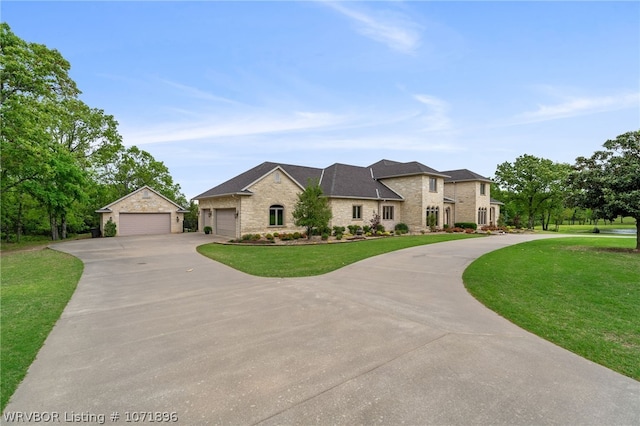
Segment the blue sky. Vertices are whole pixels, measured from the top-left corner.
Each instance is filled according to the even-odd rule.
[[[126,146],[136,145],[167,165],[188,199],[264,161],[324,167],[337,162],[365,166],[382,159],[417,161],[439,170],[467,168],[491,178],[497,165],[526,153],[572,164],[577,156],[589,156],[607,140],[628,131],[640,129],[640,2],[437,2],[399,1],[385,2],[263,1],[259,2],[169,1],[58,2],[2,1],[0,16],[20,38],[59,50],[71,64],[71,77],[77,82],[86,103],[116,117]]]

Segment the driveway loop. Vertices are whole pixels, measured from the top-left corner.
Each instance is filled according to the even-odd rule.
[[[63,415],[102,415],[112,424],[149,423],[149,415],[186,425],[293,424],[489,424],[494,425],[535,424],[640,424],[640,383],[573,354],[519,328],[482,306],[466,292],[461,279],[462,271],[480,254],[541,236],[510,235],[455,241],[411,248],[371,258],[319,277],[278,279],[249,276],[199,255],[194,247],[212,240],[210,235],[190,234],[74,240],[51,247],[80,257],[86,265],[79,286],[4,413],[15,412],[55,412]]]

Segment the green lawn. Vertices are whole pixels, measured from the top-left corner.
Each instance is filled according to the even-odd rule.
[[[474,234],[435,234],[428,235],[392,237],[353,242],[348,242],[325,244],[287,246],[283,245],[255,246],[210,244],[197,247],[198,252],[212,259],[252,275],[267,277],[295,277],[321,275],[335,270],[352,263],[377,255],[410,247],[466,238],[480,237]]]
[[[512,246],[484,255],[471,264],[462,276],[469,292],[488,307],[523,328],[586,358],[640,381],[640,254],[631,252],[635,245],[635,238],[572,238],[542,240]]]
[[[1,305],[0,318],[1,329],[0,334],[1,343],[0,354],[0,411],[4,409],[9,399],[23,378],[45,340],[73,293],[83,271],[83,264],[79,259],[66,254],[47,249],[36,251],[4,254],[1,258],[0,301]]]

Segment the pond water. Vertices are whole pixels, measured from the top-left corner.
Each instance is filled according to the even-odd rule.
[[[599,228],[601,234],[607,234],[628,235],[636,235],[637,231],[637,230],[633,228],[623,229],[613,229]]]

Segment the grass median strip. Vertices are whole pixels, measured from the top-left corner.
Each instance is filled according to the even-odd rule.
[[[297,277],[321,275],[338,269],[342,267],[373,256],[393,251],[416,246],[480,236],[473,234],[435,234],[430,235],[391,237],[360,241],[325,244],[262,246],[208,244],[197,247],[198,252],[205,256],[251,275],[267,277]]]
[[[470,293],[488,307],[519,326],[577,354],[635,379],[640,380],[640,294],[640,255],[631,251],[635,246],[635,238],[573,238],[541,240],[508,247],[482,256],[469,266],[462,277]]]
[[[46,249],[36,251],[5,254],[1,259],[2,271],[0,285],[1,312],[0,316],[1,328],[0,336],[1,340],[0,359],[1,371],[0,410],[4,410],[9,399],[26,374],[27,370],[74,292],[83,270],[83,265],[80,260],[72,256],[52,250]]]

